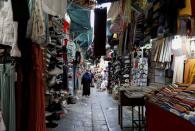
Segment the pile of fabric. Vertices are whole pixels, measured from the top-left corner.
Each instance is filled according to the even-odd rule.
[[[192,85],[188,87],[178,87],[174,85],[170,85],[170,86],[162,88],[159,92],[154,95],[150,97],[150,101],[157,104],[162,108],[171,112],[189,121],[193,124],[195,125],[195,86],[193,85]]]

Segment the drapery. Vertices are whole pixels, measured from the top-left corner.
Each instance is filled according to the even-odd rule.
[[[18,48],[17,43],[17,37],[18,37],[17,35],[18,23],[13,21],[13,13],[11,0],[6,0],[8,1],[3,1],[2,3],[2,7],[0,7],[0,34],[1,32],[0,39],[0,43],[6,45],[8,45],[12,47],[11,54],[11,56],[16,57],[21,57],[21,54]]]
[[[167,37],[168,38],[161,38],[157,40],[153,41],[154,47],[153,45],[155,52],[153,61],[154,60],[156,62],[160,62],[164,63],[167,62],[171,62],[171,38]]]
[[[31,40],[40,44],[43,44],[46,40],[46,34],[45,19],[43,11],[42,0],[34,0],[32,3],[32,7],[30,20],[28,21],[27,36],[27,37],[33,39]]]
[[[185,56],[178,56],[174,58],[174,69],[173,80],[172,84],[173,82],[173,84],[177,82],[183,83],[183,78],[184,68],[184,64]]]
[[[10,64],[4,64],[6,65],[0,64],[0,85],[1,99],[1,103],[2,113],[6,128],[6,131],[16,131],[16,121],[15,100],[15,66],[14,66]]]
[[[43,52],[41,48],[37,45],[33,43],[32,48],[32,62],[30,70],[29,83],[29,112],[28,131],[44,131],[46,130],[45,121],[45,94],[45,90],[43,78],[43,73],[44,69],[43,64]]]
[[[195,82],[195,59],[187,59],[185,64],[184,77],[184,83],[189,84],[194,84]]]

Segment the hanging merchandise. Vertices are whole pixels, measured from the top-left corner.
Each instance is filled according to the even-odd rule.
[[[173,84],[179,82],[179,83],[183,83],[183,79],[184,69],[184,62],[186,58],[186,56],[178,56],[174,58],[174,63],[173,61],[174,65],[174,66],[173,70],[174,68],[173,81],[172,82]]]
[[[12,47],[11,54],[11,56],[16,57],[21,57],[21,53],[18,48],[17,44],[18,34],[17,36],[18,31],[17,33],[18,27],[18,23],[13,21],[13,12],[12,7],[11,0],[6,0],[8,1],[3,1],[2,6],[4,6],[0,8],[0,17],[1,15],[0,22],[0,31],[1,35],[0,36],[0,43],[4,45],[8,45]]]
[[[143,58],[142,55],[143,54],[142,51],[135,51],[134,54],[134,58],[132,60],[132,64],[133,66],[131,72],[132,77],[131,80],[131,85],[136,86],[147,86],[148,69],[148,60],[147,58]]]
[[[125,29],[127,27],[130,22],[131,24],[131,10],[132,6],[131,8],[132,0],[125,0],[124,7],[125,5],[124,10],[124,14],[123,18],[124,20],[123,19],[124,23]]]
[[[43,9],[42,4],[42,0],[35,0],[34,2],[33,0],[32,7],[32,15],[28,23],[27,36],[27,37],[31,38],[33,42],[37,42],[37,43],[41,44],[45,43],[46,39],[45,28],[44,17],[42,9]]]
[[[68,15],[70,16],[71,22],[70,28],[70,32],[78,32],[80,33],[85,32],[91,29],[90,18],[91,11],[89,9],[83,8],[77,5],[72,3],[69,7],[67,11]]]
[[[111,19],[111,21],[115,20],[118,15],[119,15],[120,11],[120,1],[115,1],[117,2],[113,2],[111,5],[107,15],[108,15],[107,18],[110,19]]]
[[[94,35],[94,56],[96,57],[104,55],[106,55],[106,48],[105,50],[106,42],[106,26],[107,12],[107,8],[97,8],[94,10],[95,14],[95,20]]]
[[[164,63],[167,62],[171,62],[171,48],[172,44],[171,41],[172,39],[168,37],[166,38],[158,38],[157,40],[153,40],[152,42],[153,44],[153,48],[155,51],[153,59],[153,61],[158,62]]]
[[[143,46],[144,42],[144,21],[145,15],[142,13],[141,13],[137,15],[136,18],[135,24],[134,37],[134,41],[133,39],[134,43],[132,43],[138,46]]]
[[[45,13],[55,16],[61,16],[59,17],[64,18],[65,12],[66,14],[67,4],[67,0],[54,0],[56,1],[52,0],[42,0],[43,10]]]
[[[68,33],[68,29],[71,23],[70,17],[69,17],[68,13],[65,14],[64,27],[64,32]]]
[[[108,14],[107,18],[108,16],[108,19],[111,19],[110,32],[113,33],[119,33],[123,31],[124,27],[124,16],[122,12],[123,12],[122,9],[122,1],[118,1],[113,3],[112,4],[109,10]]]
[[[195,84],[195,59],[187,59],[185,62],[184,77],[184,83],[189,84]]]
[[[67,50],[67,59],[68,63],[72,63],[75,58],[76,50],[76,46],[74,42],[72,41],[68,41],[66,48]]]
[[[29,104],[28,102],[29,110],[28,118],[29,120],[28,127],[28,131],[46,131],[45,120],[45,87],[43,77],[43,55],[43,50],[35,43],[33,43],[32,48],[31,64],[29,79]]]
[[[119,14],[113,21],[110,27],[110,32],[115,33],[119,33],[123,31],[122,20],[121,16]]]
[[[15,79],[16,81],[15,74],[15,66],[14,66],[10,64],[0,64],[0,83],[1,101],[1,106],[3,117],[5,123],[6,129],[6,131],[16,131],[16,108],[15,89]]]
[[[191,9],[192,5],[191,7],[191,1],[194,1],[192,0],[185,0],[185,8],[179,10],[179,16],[191,16],[192,14],[192,7]]]
[[[190,55],[189,51],[190,45],[188,38],[184,36],[180,37],[182,36],[175,36],[175,37],[172,41],[172,49],[171,47],[173,55],[175,56]]]

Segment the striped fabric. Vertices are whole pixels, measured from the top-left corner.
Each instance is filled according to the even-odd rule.
[[[4,65],[0,64],[0,83],[1,101],[1,108],[3,117],[6,127],[7,130],[5,131],[15,131],[16,129],[16,119],[15,102],[15,66],[14,66],[10,64],[6,64]]]

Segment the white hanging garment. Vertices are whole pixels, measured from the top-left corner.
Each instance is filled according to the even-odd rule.
[[[12,57],[21,57],[21,53],[18,48],[17,43],[17,32],[18,26],[17,22],[14,22],[13,19],[13,13],[12,9],[11,0],[7,0],[9,1],[1,1],[0,16],[1,16],[0,19],[0,44],[7,45],[12,47],[11,54]]]
[[[184,67],[184,61],[186,58],[186,56],[184,55],[182,56],[178,56],[174,57],[174,67],[173,82],[172,83],[174,84],[178,82],[181,83],[183,83],[183,79]]]
[[[55,16],[59,16],[63,18],[64,18],[66,12],[67,6],[67,0],[43,0],[42,5],[43,5],[43,9],[45,13]]]
[[[46,37],[45,31],[45,27],[43,11],[42,11],[43,9],[42,4],[42,0],[34,0],[32,11],[32,15],[30,20],[28,26],[32,26],[31,28],[32,31],[30,35],[31,35],[31,39],[35,42],[37,42],[39,44],[43,44],[45,41],[45,35]]]

